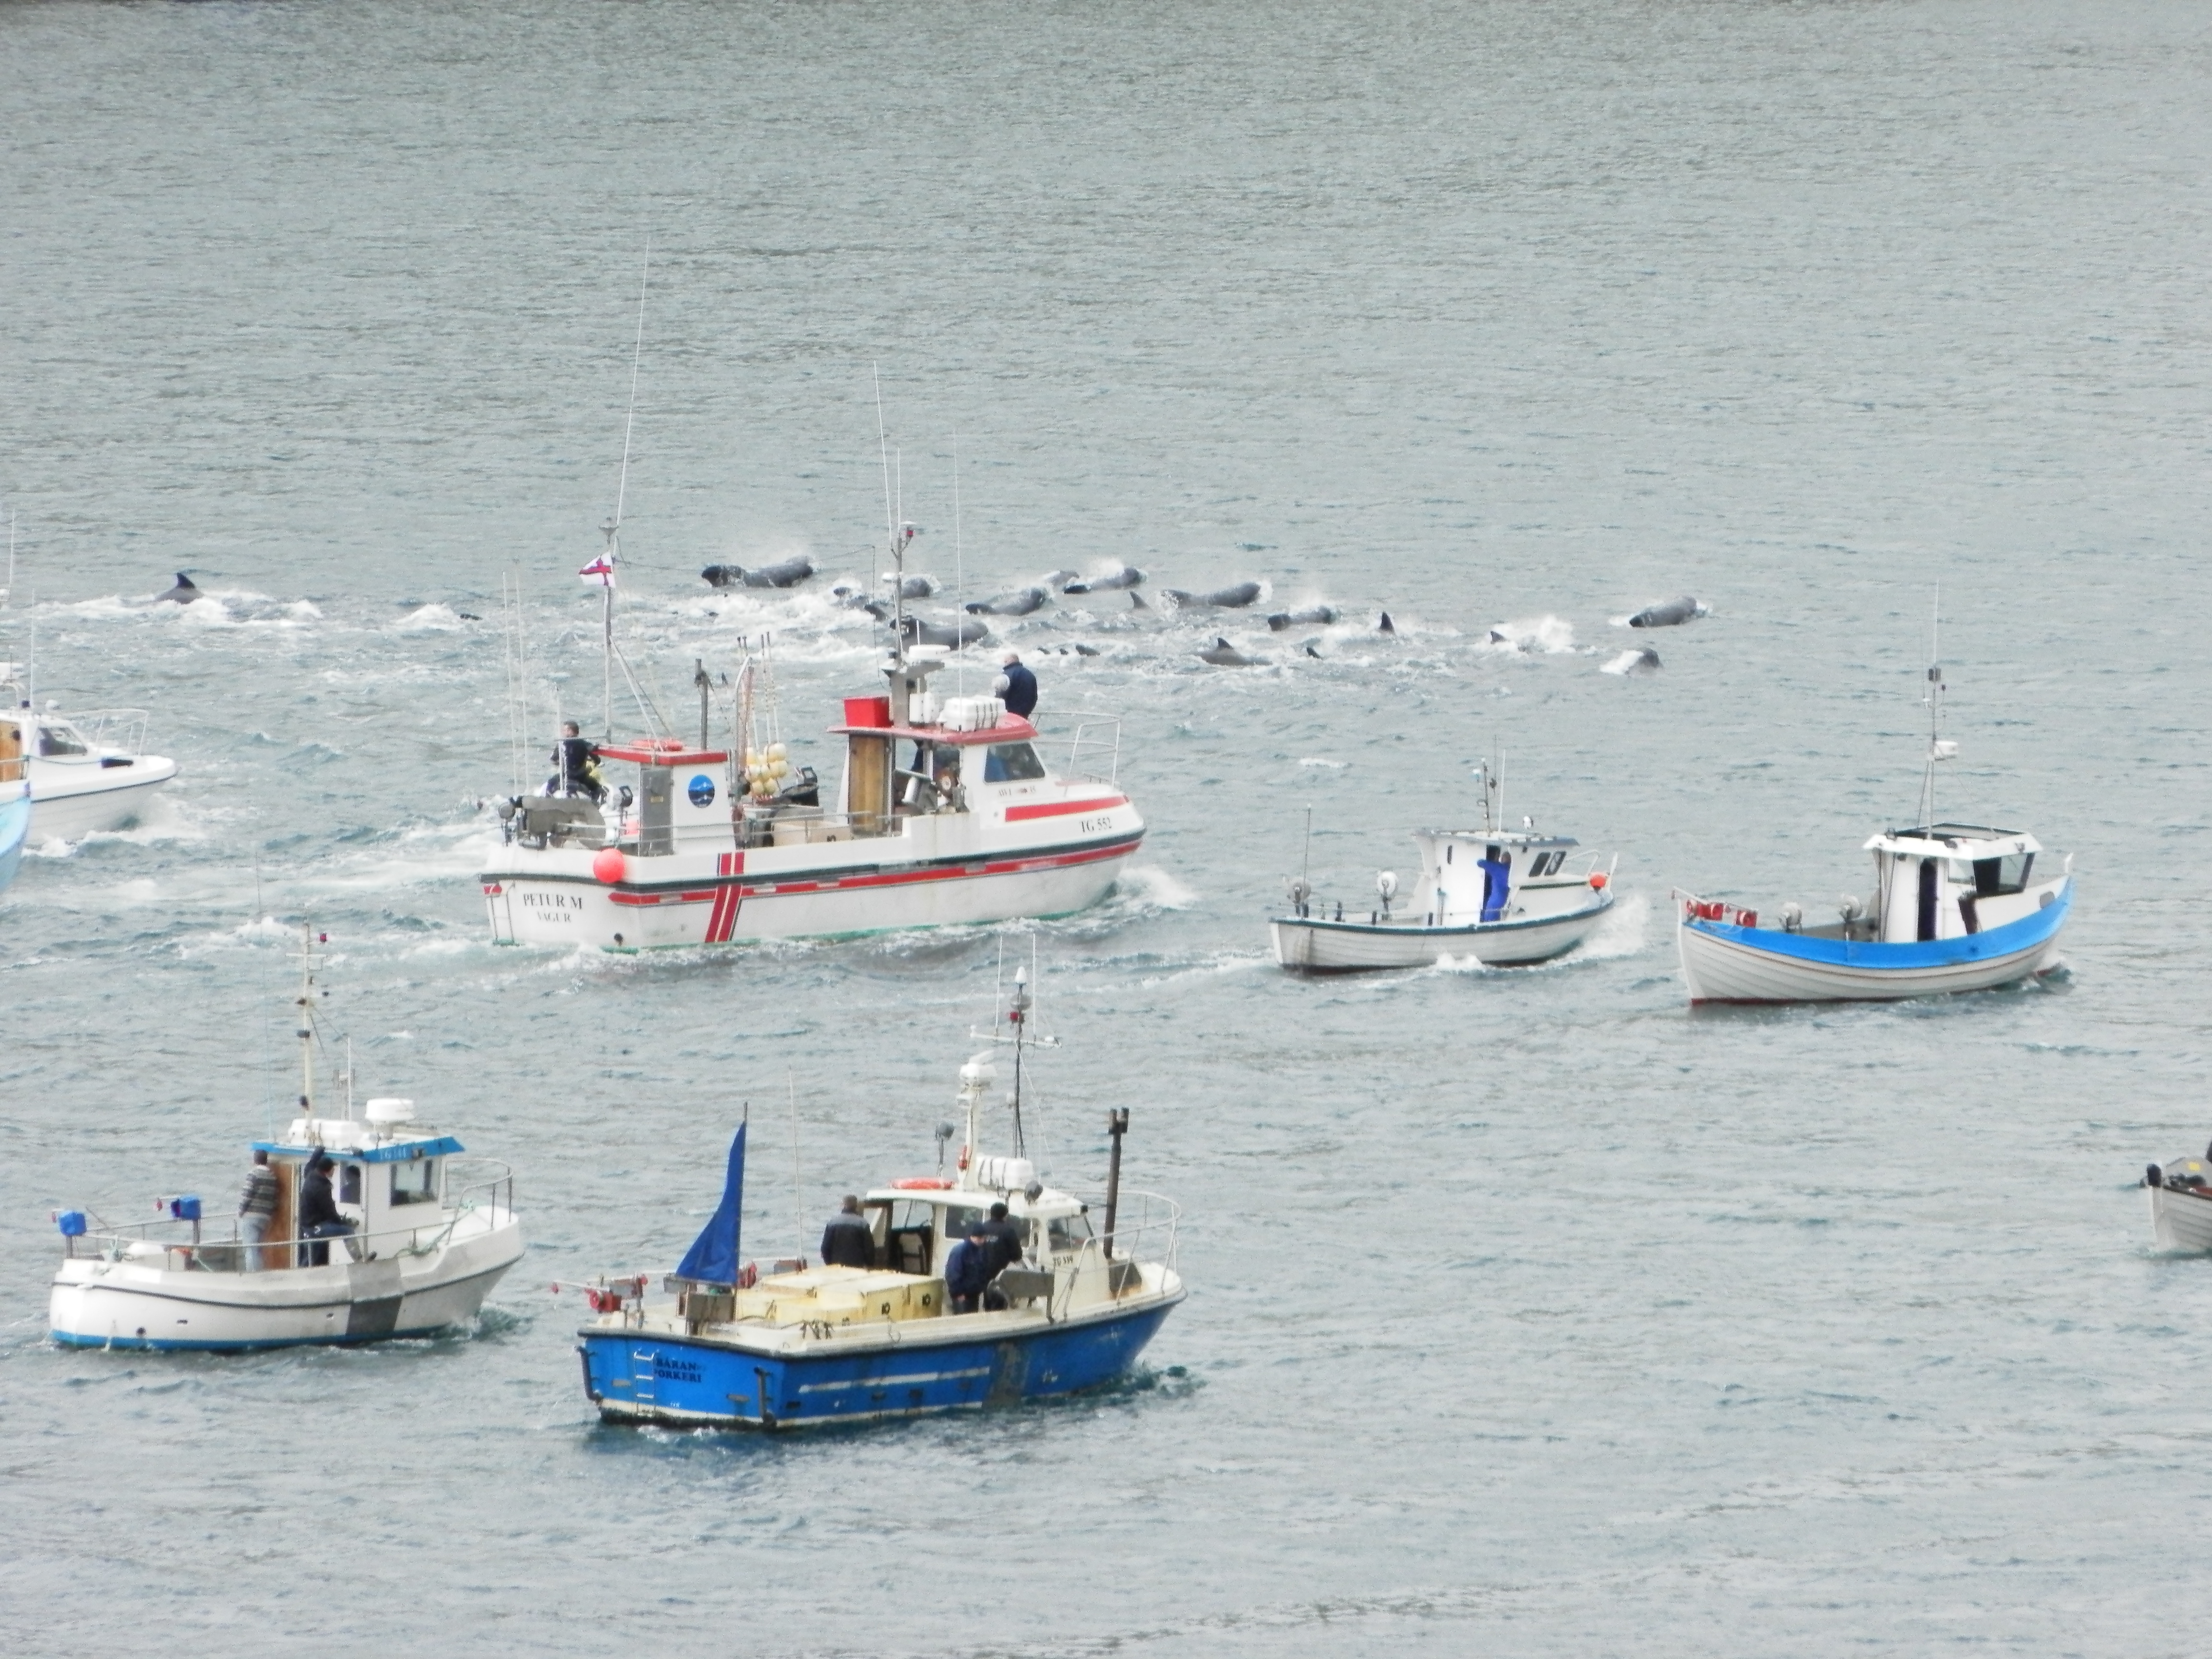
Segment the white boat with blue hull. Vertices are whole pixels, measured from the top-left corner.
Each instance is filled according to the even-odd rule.
[[[1176,1210],[1164,1199],[1119,1189],[1120,1152],[1127,1111],[1109,1115],[1114,1159],[1102,1214],[1078,1195],[1043,1185],[1024,1157],[975,1155],[985,1098],[998,1073],[988,1052],[974,1055],[960,1071],[967,1134],[956,1175],[895,1181],[861,1197],[868,1266],[786,1262],[765,1274],[738,1265],[745,1130],[733,1142],[722,1204],[659,1298],[647,1298],[644,1278],[600,1281],[590,1291],[598,1316],[579,1332],[586,1392],[608,1422],[783,1430],[971,1409],[1071,1393],[1109,1382],[1127,1372],[1186,1291],[1174,1265]],[[982,1225],[993,1203],[1006,1206],[1006,1261],[970,1310],[951,1291],[965,1275],[951,1255]],[[1015,1016],[1027,1000],[1017,984]]]
[[[1898,1000],[1993,988],[2048,972],[2058,963],[2058,939],[2070,912],[2073,890],[2070,854],[2056,876],[2039,876],[2035,866],[2045,849],[2024,831],[1935,820],[1935,784],[1938,765],[1956,757],[1957,745],[1939,737],[1943,682],[1940,667],[1930,666],[1926,684],[1930,724],[1917,827],[1884,830],[1863,843],[1875,860],[1873,898],[1864,906],[1856,896],[1844,896],[1837,923],[1806,927],[1801,906],[1785,905],[1777,927],[1761,927],[1755,910],[1679,891],[1678,947],[1692,1004]]]
[[[319,1115],[313,1107],[312,961],[302,973],[303,1111],[283,1137],[254,1144],[273,1180],[263,1191],[275,1206],[252,1231],[240,1217],[216,1218],[193,1194],[164,1199],[158,1221],[112,1226],[81,1210],[57,1216],[65,1249],[50,1297],[50,1334],[60,1346],[138,1350],[245,1350],[307,1344],[346,1344],[432,1334],[468,1322],[524,1249],[507,1170],[485,1159],[465,1176],[461,1142],[416,1121],[410,1100],[368,1100],[361,1117]],[[334,1218],[306,1225],[324,1195],[310,1169],[320,1169]]]

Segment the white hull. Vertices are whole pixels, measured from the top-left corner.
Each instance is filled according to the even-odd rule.
[[[142,757],[130,768],[100,768],[33,761],[31,766],[33,806],[30,836],[33,844],[51,840],[77,841],[88,835],[122,829],[143,812],[153,796],[175,775],[175,763],[161,757]]]
[[[174,1251],[112,1261],[83,1255],[65,1260],[53,1284],[49,1326],[54,1340],[69,1346],[171,1349],[242,1348],[357,1341],[429,1334],[476,1317],[490,1290],[522,1255],[520,1226],[511,1211],[500,1210],[487,1226],[425,1255],[249,1273],[178,1269]],[[331,1254],[343,1255],[343,1244],[334,1240]]]
[[[2058,939],[2055,933],[2021,950],[1979,959],[1917,967],[1857,966],[1779,956],[1679,922],[1677,934],[1681,964],[1691,1002],[1753,1003],[1893,1000],[1990,989],[2047,971],[2058,962]]]
[[[2212,1251],[2212,1196],[2201,1196],[2192,1190],[2157,1187],[2146,1189],[2155,1245],[2160,1250],[2181,1252]]]
[[[1134,807],[1116,794],[1093,813],[1059,817],[1079,841],[995,835],[994,847],[955,818],[921,817],[908,834],[720,854],[688,850],[657,858],[629,857],[623,881],[610,884],[593,878],[590,850],[501,847],[481,877],[494,942],[571,947],[581,944],[617,951],[726,945],[1054,916],[1082,910],[1103,899],[1142,841],[1143,823]]]
[[[1424,967],[1445,959],[1472,959],[1493,966],[1528,965],[1555,958],[1582,943],[1613,902],[1608,892],[1589,908],[1556,918],[1449,927],[1338,921],[1320,918],[1280,917],[1270,921],[1277,963],[1289,970],[1312,973],[1335,973]]]

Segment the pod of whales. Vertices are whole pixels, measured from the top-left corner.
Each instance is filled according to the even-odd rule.
[[[1164,590],[1167,596],[1180,608],[1245,608],[1256,601],[1261,591],[1260,582],[1249,580],[1204,593],[1195,593],[1173,589]]]
[[[1048,603],[1048,595],[1043,586],[1030,586],[997,595],[988,599],[967,602],[963,609],[971,614],[1018,617],[1030,615]]]
[[[1108,574],[1086,577],[1079,576],[1066,581],[1060,591],[1070,594],[1081,594],[1131,589],[1141,585],[1145,579],[1144,573],[1131,566],[1122,565]]]
[[[775,563],[750,568],[731,564],[712,564],[702,569],[701,575],[710,586],[719,589],[738,586],[758,588],[787,588],[798,585],[815,574],[816,568],[809,556],[799,555]]]
[[[1335,607],[1326,605],[1319,605],[1295,611],[1270,614],[1267,619],[1271,631],[1279,632],[1294,626],[1329,625],[1340,620],[1340,613]]]
[[[180,605],[189,605],[203,596],[186,573],[179,571],[175,574],[175,582],[172,588],[157,596],[155,603],[172,602]]]
[[[1694,598],[1686,595],[1673,600],[1649,606],[1629,617],[1628,626],[1637,629],[1663,628],[1680,625],[1706,613]]]

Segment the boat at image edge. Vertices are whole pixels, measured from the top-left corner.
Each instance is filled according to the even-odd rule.
[[[368,1100],[362,1118],[320,1116],[313,1109],[312,959],[302,971],[303,1109],[282,1138],[254,1143],[278,1180],[278,1208],[263,1242],[245,1243],[236,1218],[209,1218],[197,1194],[164,1199],[159,1220],[112,1226],[81,1210],[57,1216],[65,1249],[50,1297],[50,1336],[63,1346],[135,1350],[244,1350],[307,1344],[344,1344],[428,1334],[468,1322],[524,1249],[507,1167],[483,1159],[465,1187],[453,1179],[463,1144],[416,1121],[411,1100]],[[307,1239],[298,1235],[295,1215],[305,1165],[319,1152],[332,1164],[336,1205],[354,1231]]]

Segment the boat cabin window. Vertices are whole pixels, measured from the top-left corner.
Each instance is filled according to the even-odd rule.
[[[1093,1235],[1087,1215],[1080,1213],[1075,1215],[1051,1218],[1048,1224],[1048,1241],[1049,1248],[1055,1252],[1078,1249],[1092,1240]]]
[[[968,1227],[988,1219],[988,1211],[982,1208],[948,1206],[944,1209],[944,1229],[946,1238],[956,1242],[966,1239]]]
[[[357,1164],[345,1163],[337,1166],[336,1185],[336,1201],[343,1204],[358,1205],[362,1202],[362,1167]]]
[[[899,1200],[889,1205],[888,1229],[883,1238],[883,1265],[892,1271],[923,1276],[930,1272],[933,1256],[933,1234],[936,1224],[935,1206],[913,1200]]]
[[[1030,743],[992,745],[987,751],[984,775],[986,782],[1006,782],[1042,779],[1046,775],[1044,768]]]
[[[1977,896],[1984,896],[2020,893],[2027,884],[2035,855],[2031,852],[1975,860],[1972,865]]]
[[[393,1206],[435,1202],[439,1197],[437,1176],[438,1159],[424,1158],[392,1165],[390,1202]]]
[[[84,756],[89,752],[87,746],[69,726],[42,723],[40,728],[40,753],[41,757]]]

